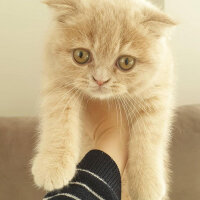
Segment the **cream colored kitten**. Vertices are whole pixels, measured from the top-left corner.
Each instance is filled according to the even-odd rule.
[[[168,164],[168,145],[170,138],[170,123],[172,114],[173,64],[169,50],[166,43],[168,34],[175,24],[169,17],[149,3],[143,0],[47,0],[46,2],[55,11],[55,19],[47,47],[47,63],[44,69],[44,83],[39,142],[37,148],[37,153],[33,161],[32,173],[36,184],[48,190],[60,188],[67,184],[74,175],[76,166],[80,159],[82,153],[87,151],[84,144],[88,149],[92,148],[92,142],[88,140],[80,124],[82,105],[91,98],[97,98],[103,100],[115,100],[120,109],[125,109],[130,130],[129,157],[126,173],[128,178],[128,184],[130,199],[135,200],[167,200]]]

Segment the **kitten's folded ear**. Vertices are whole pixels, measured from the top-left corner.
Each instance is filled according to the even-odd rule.
[[[151,9],[147,8],[143,10],[144,18],[144,19],[142,23],[147,30],[148,30],[150,34],[154,35],[155,37],[168,36],[171,32],[173,27],[174,28],[177,24],[177,23],[163,12],[157,9]]]
[[[73,10],[77,8],[77,6],[78,0],[44,0],[42,1],[45,5],[46,4],[51,7],[58,10]]]
[[[43,0],[42,2],[52,8],[56,10],[57,11],[65,11],[71,13],[77,10],[80,3],[80,0]]]
[[[55,10],[55,19],[59,22],[63,24],[64,22],[65,24],[66,16],[68,16],[68,19],[76,14],[79,9],[80,4],[80,0],[43,0],[42,2]]]

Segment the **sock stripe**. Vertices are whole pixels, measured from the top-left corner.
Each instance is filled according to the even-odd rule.
[[[55,197],[62,196],[70,197],[71,198],[75,200],[81,200],[81,199],[75,196],[68,193],[60,193],[58,194],[57,194],[53,196],[42,199],[45,200],[49,200]]]
[[[87,170],[83,169],[77,168],[77,171],[85,172],[88,173],[96,178],[101,181],[109,187],[110,187],[104,180],[97,175]]]
[[[85,188],[86,189],[96,197],[100,200],[106,200],[104,199],[95,192],[90,188],[86,185],[80,182],[71,182],[68,184],[73,184],[81,186]]]

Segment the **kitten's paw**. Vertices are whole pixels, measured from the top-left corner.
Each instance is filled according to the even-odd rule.
[[[48,158],[46,157],[48,156],[41,155],[37,155],[33,161],[32,172],[34,179],[35,183],[38,187],[43,188],[48,191],[53,191],[51,190],[59,189],[68,184],[68,182],[72,179],[75,174],[75,171],[76,167],[75,163],[60,160],[61,162],[57,160],[52,159],[52,157]]]

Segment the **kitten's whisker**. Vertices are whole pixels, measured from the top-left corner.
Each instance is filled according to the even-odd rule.
[[[128,93],[129,99],[128,97],[129,103],[130,101],[132,105],[135,109],[135,110],[140,118],[141,118],[141,122],[143,123],[144,127],[148,134],[148,132],[147,129],[148,131],[146,124],[146,120],[144,117],[143,119],[139,111],[138,110],[137,106],[133,105],[135,104],[131,102],[129,98],[131,98],[134,102],[136,101],[132,98],[131,97]],[[141,109],[139,102],[137,104],[140,108],[140,109],[146,113],[148,116],[148,112],[147,114],[144,110]],[[137,117],[136,120],[137,122]]]
[[[117,101],[118,106],[119,104],[119,108],[120,122],[120,136],[121,134],[121,130],[123,125],[122,124],[122,113],[121,108],[122,104],[121,106],[119,101]],[[119,100],[120,100],[119,95],[117,95]]]
[[[146,114],[150,117],[148,118],[152,118],[152,117],[147,110],[145,114]],[[140,103],[142,102],[138,102],[139,107],[140,106],[144,106]],[[150,120],[146,119],[146,121],[150,123]],[[150,106],[149,108],[152,112],[154,110],[151,110]],[[143,104],[147,106],[149,104]],[[144,101],[144,103],[145,103],[145,102]],[[141,110],[141,107],[140,108]]]
[[[111,110],[110,99],[109,101],[108,99],[108,108],[110,112]]]
[[[120,103],[120,110],[122,110],[121,113],[123,112],[123,110],[124,110],[127,120],[128,121],[127,114],[125,110],[124,105],[122,99],[120,95],[117,96],[119,97],[119,103]],[[124,116],[121,116],[122,120],[124,119],[122,117]],[[124,109],[122,110],[122,109]],[[129,122],[128,123],[129,124]],[[123,125],[122,126],[123,126]]]
[[[138,101],[137,102],[138,105],[142,111],[146,114],[151,117],[151,116],[148,111],[144,106],[145,105],[150,109],[148,110],[153,111],[152,108],[150,108],[148,104],[142,99],[139,99],[135,94],[134,97],[131,97],[129,94],[130,98],[134,99],[132,98],[136,97]],[[143,100],[143,104],[139,101],[142,100]]]
[[[49,96],[53,93],[55,92],[55,93],[59,92],[57,93],[65,91],[63,90],[65,89],[69,89],[66,87],[70,86],[74,86],[74,84],[73,83],[69,83],[69,84],[64,85],[61,87],[59,86],[50,91],[49,93],[45,94],[45,97],[42,103],[43,104],[47,101]],[[77,86],[80,86],[80,84],[78,85],[77,83]]]
[[[129,117],[128,113],[129,115],[128,111],[130,110],[128,110],[124,101],[124,97],[122,95],[120,101],[121,101],[123,106],[122,107],[124,110],[128,123],[128,130],[130,135],[130,125],[131,127]]]
[[[49,90],[51,91],[46,94],[45,93],[45,97],[43,101],[42,100],[42,105],[47,101],[49,96],[54,92],[61,92],[61,89],[65,88],[63,87],[58,86],[58,87],[53,88],[55,89]],[[43,91],[42,90],[42,92],[43,92]]]
[[[131,134],[131,131],[133,123],[133,119],[132,115],[133,115],[132,111],[133,109],[128,103],[125,98],[126,97],[122,97],[124,98],[125,105],[127,106],[128,117],[130,117],[131,122],[130,131]],[[134,114],[134,116],[135,116],[135,115]]]
[[[83,83],[69,83],[65,84],[66,88],[70,86],[72,86],[77,87],[82,86]]]
[[[152,108],[148,106],[150,105],[147,104],[147,102],[145,102],[143,98],[140,98],[136,95],[134,95],[136,98],[142,101],[144,105],[145,105],[150,109],[148,110],[152,111]],[[156,110],[158,108],[157,105],[153,104],[152,103],[151,101],[151,106],[153,106]]]
[[[53,112],[58,108],[60,103],[65,100],[65,99],[72,91],[76,89],[77,88],[70,88],[72,89],[68,91],[62,95],[60,99],[53,108],[51,112]]]
[[[116,103],[116,97],[114,95],[114,101],[117,113],[117,125],[118,123],[118,118],[119,120],[118,115],[118,109]]]
[[[73,100],[74,100],[75,97],[78,92],[79,94],[79,90],[75,88],[74,87],[75,91],[69,99],[62,112],[60,115],[60,119],[63,115],[63,113],[64,115],[67,108],[68,107],[74,107],[75,103],[76,104],[78,100],[78,98],[75,99],[75,101],[73,101],[73,103],[73,105],[71,105],[71,101]]]
[[[136,107],[133,103],[128,97],[127,100],[131,103],[132,107],[131,111],[133,111],[132,114],[134,115],[135,119],[135,123],[137,123],[137,116],[135,114],[133,109],[135,109],[139,116],[140,116],[140,115]],[[141,129],[142,131],[142,128],[140,126],[140,124],[138,124],[139,131],[142,133]],[[146,127],[143,121],[142,120],[144,127],[145,129]]]

